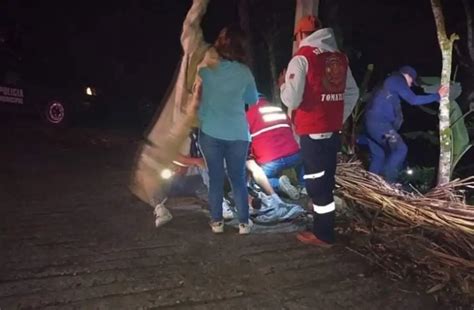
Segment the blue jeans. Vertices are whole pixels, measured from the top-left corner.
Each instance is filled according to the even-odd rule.
[[[249,145],[249,141],[237,140],[231,141],[214,138],[200,131],[199,136],[199,143],[209,171],[209,200],[212,221],[223,221],[222,209],[222,205],[224,193],[225,170],[224,165],[224,160],[226,165],[227,171],[232,187],[233,195],[238,212],[239,223],[248,223],[249,216],[248,193],[246,182],[246,170],[245,166]]]
[[[261,165],[262,169],[266,175],[271,185],[275,190],[279,191],[279,178],[283,170],[287,169],[294,168],[296,172],[299,184],[304,187],[304,179],[303,162],[299,151],[295,154],[271,161]]]
[[[407,153],[407,147],[402,138],[390,124],[373,121],[374,122],[368,121],[366,125],[367,132],[369,137],[368,142],[371,155],[371,161],[369,171],[376,174],[383,175],[388,182],[395,182],[405,160]]]

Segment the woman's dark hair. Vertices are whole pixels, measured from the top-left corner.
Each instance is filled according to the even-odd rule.
[[[222,29],[218,37],[215,42],[214,46],[221,58],[232,61],[237,61],[247,65],[247,38],[245,32],[237,25],[231,25]]]

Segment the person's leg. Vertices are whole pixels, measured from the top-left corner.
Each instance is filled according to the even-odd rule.
[[[381,175],[383,174],[386,161],[387,152],[386,143],[384,135],[390,131],[391,127],[385,124],[377,122],[367,122],[366,127],[368,138],[368,142],[369,148],[371,155],[371,163],[370,161],[369,171],[376,174]]]
[[[307,136],[301,137],[301,151],[303,159],[305,172],[305,179],[307,191],[313,202],[314,219],[313,226],[313,233],[318,239],[328,243],[333,243],[335,239],[334,233],[335,205],[333,194],[335,183],[335,174],[337,162],[337,153],[340,148],[340,138],[339,134],[334,134],[330,139],[314,140]]]
[[[224,192],[223,188],[225,175],[224,164],[224,150],[225,146],[223,140],[216,139],[200,131],[199,140],[200,146],[208,168],[209,178],[209,201],[211,213],[211,220],[214,222],[219,222],[223,220],[222,211],[222,205]]]
[[[303,163],[300,152],[297,152],[297,153],[287,156],[281,159],[283,163],[282,164],[282,170],[287,169],[294,169],[297,177],[298,183],[300,186],[304,187],[304,172]]]
[[[247,155],[249,142],[237,140],[238,141],[225,141],[226,145],[224,154],[228,175],[231,183],[233,195],[238,212],[239,222],[242,224],[248,224],[249,216],[248,193],[246,181],[246,170],[245,166]]]
[[[396,182],[398,176],[406,157],[408,149],[406,145],[400,135],[394,131],[392,131],[387,139],[387,143],[390,150],[390,153],[387,158],[384,172],[386,180],[389,182]]]
[[[370,159],[369,171],[375,174],[381,175],[383,171],[385,160],[385,153],[384,148],[371,138],[368,138],[368,146],[369,146],[371,161]]]
[[[280,168],[280,164],[277,159],[276,161],[267,162],[267,163],[260,165],[261,168],[265,174],[269,182],[273,188],[276,192],[279,188],[279,180],[280,172],[283,170]]]
[[[204,185],[202,178],[198,173],[194,175],[185,175],[181,176],[172,182],[170,189],[169,187],[168,196],[171,197],[179,197],[196,196],[198,191],[203,189]]]
[[[178,177],[174,178],[168,182],[163,182],[161,187],[159,191],[155,192],[153,196],[154,211],[155,221],[155,227],[159,227],[171,221],[173,217],[169,210],[165,207],[165,203],[172,192],[176,184],[176,179],[179,179],[179,175]]]

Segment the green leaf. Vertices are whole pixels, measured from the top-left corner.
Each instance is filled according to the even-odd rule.
[[[466,148],[469,144],[469,135],[464,121],[462,112],[459,106],[456,101],[451,101],[450,106],[450,119],[451,125],[452,145],[453,155],[452,153],[453,163],[457,162],[464,152]]]
[[[471,144],[470,144],[465,147],[465,149],[457,156],[459,157],[453,157],[453,163],[451,169],[451,173],[453,172],[456,166],[464,155],[468,152],[473,145]]]
[[[437,93],[437,92],[440,86],[440,77],[435,77],[429,76],[431,77],[420,76],[420,81],[421,79],[422,84],[421,86],[426,93],[432,93],[430,94]],[[462,91],[461,83],[457,82],[451,82],[450,89],[450,93],[449,97],[451,101],[452,101],[459,97]]]

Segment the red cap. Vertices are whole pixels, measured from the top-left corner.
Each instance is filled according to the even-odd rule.
[[[294,33],[296,35],[297,33],[304,32],[313,32],[321,28],[321,24],[319,20],[316,16],[309,15],[301,18],[296,25]]]

